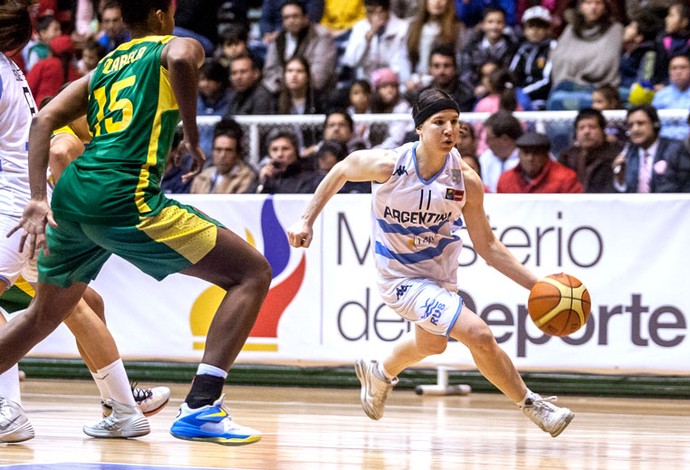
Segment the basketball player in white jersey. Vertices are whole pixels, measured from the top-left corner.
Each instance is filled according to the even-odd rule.
[[[398,314],[416,325],[414,336],[397,344],[391,354],[381,362],[357,360],[355,370],[362,385],[361,400],[365,413],[374,420],[382,418],[386,400],[395,384],[399,373],[430,355],[443,353],[451,336],[469,348],[480,372],[519,407],[540,428],[555,437],[565,429],[574,416],[571,410],[554,405],[555,397],[544,398],[528,389],[507,355],[498,345],[488,325],[465,305],[457,292],[457,262],[462,243],[459,234],[464,221],[475,250],[493,267],[528,290],[536,283],[537,277],[520,263],[493,234],[483,207],[483,185],[477,174],[464,162],[454,146],[460,135],[458,106],[451,96],[439,90],[431,89],[422,93],[412,112],[419,142],[406,144],[394,150],[365,150],[354,152],[334,167],[320,184],[300,220],[287,231],[290,244],[295,247],[309,247],[313,236],[313,224],[328,200],[348,181],[372,181],[373,246],[379,291],[386,304]]]
[[[31,35],[31,24],[27,8],[30,1],[0,4],[0,296],[21,276],[29,282],[35,282],[37,278],[35,262],[30,261],[29,253],[19,251],[21,234],[16,232],[8,238],[4,236],[17,224],[30,197],[27,148],[30,122],[37,109],[24,75],[6,54],[21,49]],[[103,399],[103,412],[109,416],[95,425],[84,427],[84,432],[94,437],[136,437],[149,433],[149,426],[139,406],[150,414],[159,410],[167,403],[170,391],[166,386],[149,389],[131,388],[116,346],[104,323],[88,305],[103,303],[97,293],[90,291],[80,303],[73,313],[65,322],[74,333],[81,351],[88,363]],[[0,442],[21,442],[34,437],[34,431],[21,406],[17,365],[0,375]],[[5,317],[0,313],[0,326],[6,323]]]

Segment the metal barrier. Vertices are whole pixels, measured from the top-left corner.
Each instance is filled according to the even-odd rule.
[[[307,130],[316,135],[321,135],[325,115],[238,115],[233,118],[243,127],[245,134],[248,162],[257,165],[262,156],[262,138],[271,130],[278,127],[291,129],[298,128],[303,131]],[[533,112],[514,112],[515,117],[526,124],[529,129],[547,133],[550,137],[556,151],[570,144],[573,132],[571,128],[578,111],[551,111]],[[352,119],[357,123],[365,123],[375,125],[386,125],[396,122],[413,122],[409,114],[355,114]],[[687,134],[688,110],[682,109],[658,110],[663,127],[674,127]],[[609,122],[624,123],[627,110],[612,110],[603,112]],[[461,119],[471,123],[487,120],[490,113],[461,113]],[[212,126],[220,120],[220,116],[201,116],[196,119],[200,127]],[[676,137],[686,137],[684,133]]]

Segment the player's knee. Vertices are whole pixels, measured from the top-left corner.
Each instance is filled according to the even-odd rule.
[[[421,354],[426,356],[440,354],[446,350],[448,341],[447,342],[447,338],[439,336],[437,340],[433,341],[427,341],[422,344],[417,344],[417,347]]]
[[[483,326],[475,328],[471,331],[470,338],[467,345],[471,348],[469,349],[489,351],[493,349],[497,344],[494,336],[490,329],[484,325]]]

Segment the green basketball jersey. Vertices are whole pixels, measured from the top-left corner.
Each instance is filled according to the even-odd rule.
[[[172,91],[167,70],[162,67],[160,59],[162,49],[174,36],[147,36],[123,44],[100,61],[91,78],[87,111],[87,120],[93,139],[83,155],[69,165],[62,175],[53,194],[52,207],[57,217],[80,222],[95,223],[137,223],[141,216],[154,216],[164,200],[159,185],[179,117],[178,106]]]

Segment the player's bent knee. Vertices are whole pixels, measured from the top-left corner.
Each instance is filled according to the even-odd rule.
[[[440,354],[446,350],[448,342],[446,337],[438,336],[435,341],[425,341],[422,343],[417,343],[417,348],[420,353],[426,356]]]

